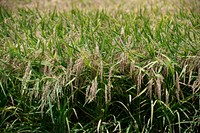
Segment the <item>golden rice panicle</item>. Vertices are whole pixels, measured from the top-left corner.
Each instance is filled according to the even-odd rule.
[[[92,80],[92,84],[90,88],[89,86],[86,90],[86,96],[85,94],[86,98],[86,102],[90,103],[91,102],[94,100],[95,100],[96,96],[98,83],[97,82],[97,77],[94,77],[96,78]]]
[[[51,82],[49,81],[45,81],[47,82],[43,83],[42,90],[41,104],[40,105],[41,111],[41,115],[43,118],[44,111],[43,111],[45,106],[49,103],[47,102],[48,98],[48,94],[49,94],[51,90],[50,91],[51,87]]]
[[[108,101],[108,88],[106,84],[105,87],[105,91],[104,89],[105,93],[105,102],[107,105]]]
[[[30,73],[31,64],[32,63],[28,62],[25,72],[24,77],[22,78],[27,79],[29,77]]]
[[[76,60],[74,65],[73,68],[73,74],[75,74],[76,78],[75,82],[75,86],[77,86],[79,84],[79,80],[78,79],[79,75],[84,67],[84,58],[82,55],[80,58]]]
[[[21,94],[22,92],[22,96],[23,95],[28,86],[27,87],[28,83],[27,83],[30,78],[31,74],[31,64],[29,61],[25,70],[25,72],[23,77],[22,86],[23,88]]]
[[[149,94],[150,99],[152,99],[152,91],[153,83],[153,79],[150,79],[148,83],[148,87],[147,85]]]
[[[141,70],[139,70],[139,72],[137,76],[138,76],[137,79],[137,96],[140,92],[140,91],[142,83],[143,76]]]
[[[161,100],[161,98],[162,92],[161,94],[162,90],[161,91],[162,87],[163,79],[162,75],[158,75],[156,81],[156,92],[159,100]]]
[[[136,69],[134,65],[135,64],[133,60],[130,64],[130,70],[129,75],[131,79],[133,76],[133,71],[137,70]]]
[[[120,70],[123,74],[125,70],[125,68],[127,65],[127,57],[123,51],[120,55],[120,65],[119,63]]]
[[[79,75],[84,65],[84,58],[81,56],[80,58],[76,60],[74,65],[73,68],[73,72],[77,75]]]

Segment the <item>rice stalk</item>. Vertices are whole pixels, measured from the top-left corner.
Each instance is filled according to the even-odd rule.
[[[179,102],[180,100],[180,90],[179,77],[177,71],[176,73],[176,96],[178,100]]]
[[[111,80],[113,68],[113,66],[111,66],[111,68],[109,70],[108,81],[107,90],[108,100],[106,101],[110,102],[111,100],[111,87],[112,83]]]
[[[72,83],[70,84],[71,88],[71,93],[72,103],[73,103],[75,99],[74,94],[74,87]],[[73,81],[73,80],[72,79],[72,81]],[[71,81],[70,80],[70,82],[71,82]]]
[[[100,133],[100,127],[102,122],[101,118],[98,123],[97,129],[97,133]]]
[[[118,121],[117,120],[117,124],[112,132],[114,132],[118,131],[118,133],[121,133],[122,131],[121,127],[121,123]],[[118,128],[118,129],[117,130],[117,128]]]
[[[104,61],[100,60],[100,78],[101,84],[103,81],[103,62]]]
[[[67,67],[65,81],[67,83],[63,86],[67,86],[69,83],[70,82],[72,81],[70,81],[71,77],[71,76],[73,72],[73,67],[72,69],[73,65],[73,61],[71,56],[68,62],[68,66]],[[72,93],[71,98],[72,98],[72,102],[74,102],[74,88],[72,83],[70,84],[71,86],[71,95]],[[76,69],[78,69],[77,67]]]
[[[187,85],[188,84],[189,86],[192,78],[193,73],[193,69],[189,69],[189,77]]]
[[[165,92],[165,103],[168,109],[169,105],[169,93],[166,87]]]

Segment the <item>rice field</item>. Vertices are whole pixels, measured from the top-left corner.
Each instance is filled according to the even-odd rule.
[[[136,0],[131,0],[129,4],[125,1],[96,1],[84,0],[68,1],[50,0],[49,3],[44,1],[15,1],[17,4],[12,4],[14,1],[7,2],[2,0],[0,8],[0,121],[0,132],[5,133],[17,132],[66,133],[74,132],[121,133],[152,133],[156,132],[177,133],[187,132],[198,133],[200,126],[200,15],[199,13],[200,5],[198,0],[186,1],[188,0],[176,1],[171,1],[167,0],[162,2],[154,0],[140,2]]]

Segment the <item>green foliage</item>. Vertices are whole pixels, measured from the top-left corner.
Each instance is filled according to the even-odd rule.
[[[27,9],[19,9],[16,14],[8,11],[0,7],[0,40],[1,38],[0,50],[0,132],[94,132],[197,132],[200,125],[200,99],[200,44],[199,15],[198,13],[182,10],[173,14],[157,14],[153,17],[145,10],[126,13],[122,11],[118,11],[112,14],[104,10],[86,12],[81,10],[75,9],[65,13],[60,13],[55,10],[50,12],[41,12],[37,10]]]

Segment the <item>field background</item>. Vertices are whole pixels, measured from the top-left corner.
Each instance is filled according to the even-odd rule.
[[[70,10],[75,7],[81,9],[85,10],[104,9],[111,11],[116,10],[123,10],[129,12],[129,11],[138,10],[138,7],[143,8],[158,8],[163,12],[169,11],[172,12],[176,12],[179,8],[192,9],[198,12],[199,11],[200,3],[198,0],[162,0],[164,1],[156,0],[128,0],[130,1],[122,0],[1,0],[0,3],[3,5],[13,9],[28,7],[29,8],[38,8],[41,10],[52,10],[56,7],[59,11],[63,11]]]

